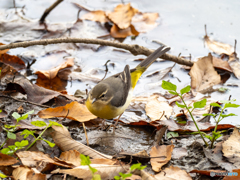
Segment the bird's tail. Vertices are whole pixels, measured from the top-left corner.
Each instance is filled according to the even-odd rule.
[[[159,57],[165,53],[170,50],[170,47],[162,46],[160,47],[151,54],[136,67],[135,69],[131,70],[131,76],[132,88],[134,88],[135,87],[138,80],[144,71]]]

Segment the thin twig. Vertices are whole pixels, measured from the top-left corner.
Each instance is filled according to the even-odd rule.
[[[89,142],[86,129],[84,122],[82,122],[83,127],[85,134],[88,147],[89,146]]]
[[[8,49],[12,49],[20,47],[27,47],[35,45],[46,45],[50,44],[67,43],[80,43],[93,44],[97,44],[107,46],[112,46],[117,48],[121,48],[129,51],[134,55],[144,55],[148,56],[154,51],[145,47],[137,45],[138,44],[133,45],[121,43],[110,41],[98,39],[88,39],[82,38],[84,39],[78,38],[57,38],[55,39],[46,39],[31,41],[21,42],[17,43],[13,43],[6,45],[2,45],[0,46],[0,50]],[[164,53],[161,57],[163,59],[172,61],[182,65],[191,66],[193,65],[193,62],[189,60],[179,57]]]
[[[108,70],[108,68],[107,63],[111,61],[109,59],[104,65],[106,69],[105,70],[105,74],[103,78],[98,82],[102,82],[100,81],[104,80],[105,76],[106,77]]]
[[[41,25],[45,20],[45,19],[52,10],[59,4],[64,0],[57,0],[57,1],[53,3],[50,7],[45,10],[42,16],[39,21],[40,21]]]
[[[23,100],[17,99],[13,97],[5,95],[0,95],[0,97],[3,97],[12,99],[16,101],[27,103],[35,105],[46,108],[49,108],[49,106],[45,105],[38,104],[33,102]]]

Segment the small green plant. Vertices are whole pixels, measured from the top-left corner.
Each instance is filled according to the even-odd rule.
[[[176,105],[181,108],[186,108],[190,115],[198,131],[197,134],[200,134],[206,146],[207,147],[208,147],[208,143],[205,141],[204,136],[210,140],[211,142],[211,148],[213,148],[214,141],[220,137],[222,136],[222,131],[217,132],[217,127],[220,121],[227,117],[232,116],[236,116],[236,115],[232,113],[228,114],[224,114],[224,110],[225,110],[228,108],[236,108],[240,106],[240,105],[234,104],[231,103],[234,101],[236,100],[228,101],[219,101],[224,104],[224,105],[223,109],[222,106],[217,103],[211,103],[210,105],[221,109],[221,111],[219,115],[215,114],[203,114],[203,116],[212,116],[214,119],[216,124],[213,133],[212,131],[212,136],[208,135],[205,133],[200,131],[200,130],[192,114],[193,110],[197,108],[204,108],[206,104],[207,100],[205,99],[193,103],[193,107],[191,106],[187,106],[183,98],[183,94],[184,94],[190,91],[191,87],[189,86],[187,86],[180,90],[180,93],[177,92],[177,87],[176,85],[169,82],[163,80],[162,83],[162,88],[166,90],[168,90],[168,92],[174,95],[176,95],[180,97],[183,103],[183,104],[176,102]],[[215,118],[218,116],[218,119]]]
[[[205,137],[207,137],[211,142],[211,146],[209,147],[213,148],[213,145],[215,141],[216,140],[223,135],[221,133],[225,131],[218,131],[217,133],[217,129],[219,122],[223,120],[224,118],[232,116],[237,116],[237,115],[233,113],[225,114],[224,115],[224,111],[228,108],[238,108],[240,105],[232,103],[233,102],[237,100],[235,100],[227,101],[223,100],[219,102],[222,103],[222,106],[217,103],[211,103],[210,105],[214,107],[218,107],[221,111],[220,110],[220,114],[203,114],[203,116],[212,116],[214,119],[216,124],[214,130],[212,132],[212,136],[210,136],[205,133],[204,132]]]
[[[27,119],[29,114],[33,114],[34,112],[34,110],[33,110],[31,111],[30,111],[22,115],[22,116],[20,115],[16,112],[15,111],[12,115],[16,120],[16,124],[14,125],[7,125],[7,124],[2,127],[4,131],[5,130],[7,133],[7,137],[3,143],[2,144],[0,148],[1,150],[2,148],[5,144],[8,139],[16,139],[16,134],[14,134],[14,133],[19,125],[17,124],[22,120]]]
[[[114,176],[114,179],[119,180],[125,180],[127,178],[132,176],[132,172],[135,170],[142,170],[146,168],[148,166],[141,166],[141,163],[137,163],[139,164],[134,164],[131,166],[129,171],[131,172],[124,174],[120,172],[119,175],[121,176]]]
[[[80,154],[81,164],[82,165],[87,165],[89,168],[92,174],[92,180],[101,180],[101,178],[99,174],[95,174],[97,171],[98,170],[90,166],[91,162],[89,156],[86,156],[82,154]]]
[[[50,147],[54,147],[55,145],[55,143],[53,143],[43,138],[42,137],[42,136],[46,130],[54,125],[57,126],[62,126],[62,125],[58,123],[53,121],[48,121],[51,122],[47,125],[44,121],[33,121],[30,123],[36,126],[41,127],[46,126],[46,127],[37,138],[34,134],[35,131],[25,129],[21,134],[22,136],[23,134],[25,139],[26,138],[30,135],[34,137],[35,140],[25,149],[28,150],[37,142],[35,141],[41,140],[45,141]]]
[[[16,151],[23,148],[29,144],[28,140],[21,140],[23,141],[19,142],[18,141],[13,144],[15,145],[11,145],[6,148],[2,149],[1,152],[1,153],[9,155],[13,155]]]

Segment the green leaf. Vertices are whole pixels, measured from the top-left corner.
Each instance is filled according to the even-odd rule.
[[[18,123],[20,120],[24,120],[28,118],[28,114],[24,114],[26,115],[22,115],[22,117],[18,118],[17,121]]]
[[[172,82],[168,82],[164,80],[162,82],[162,88],[166,90],[170,90],[175,91],[177,90],[177,86],[176,85],[171,83]]]
[[[201,108],[205,107],[207,100],[208,99],[203,99],[203,100],[196,102],[195,101],[193,105],[194,107],[195,108]]]
[[[192,107],[193,106],[188,106],[188,109],[191,109]]]
[[[224,109],[227,108],[238,108],[240,105],[237,104],[227,103],[224,105]]]
[[[11,132],[7,132],[7,137],[10,139],[16,139],[16,135],[15,134]]]
[[[186,106],[183,104],[181,104],[176,101],[177,102],[175,102],[177,106],[181,108],[185,108]]]
[[[62,128],[62,125],[54,121],[50,121],[52,120],[48,121],[50,122],[49,127],[53,126],[53,125],[57,126],[61,126]]]
[[[4,127],[10,129],[15,128],[17,126],[15,125],[11,125],[5,124]]]
[[[94,174],[92,180],[101,180],[101,176],[98,174]]]
[[[222,87],[218,89],[219,92],[223,92],[222,93],[227,91],[229,89],[227,88]]]
[[[7,178],[9,176],[4,175],[6,174],[0,173],[0,178]]]
[[[30,135],[31,135],[35,138],[34,134],[35,132],[36,131],[31,131],[26,129],[20,134],[25,136],[23,137],[26,138]]]
[[[28,140],[22,140],[20,144],[21,147],[27,146],[29,144]]]
[[[40,127],[47,126],[47,124],[43,121],[32,121],[31,124],[35,126]]]
[[[203,114],[203,116],[210,116],[215,117],[217,115],[213,114]]]
[[[90,165],[91,163],[89,156],[86,156],[82,154],[80,154],[81,164],[82,165]]]
[[[48,144],[52,149],[55,145],[55,143],[53,143],[45,139],[43,139],[47,144],[48,142]]]
[[[118,176],[114,176],[114,179],[116,180],[120,180],[122,178]]]
[[[11,145],[7,147],[11,150],[15,150],[16,148],[16,146],[15,145]]]
[[[217,103],[212,103],[209,105],[216,107],[222,108],[221,105],[220,105]]]
[[[169,93],[174,95],[178,95],[178,93],[173,91],[168,91]]]
[[[167,135],[168,140],[169,139],[173,137],[179,137],[179,136],[178,132],[168,132]]]
[[[97,169],[92,167],[89,165],[89,168],[93,174],[97,172]]]
[[[1,153],[6,154],[8,154],[10,150],[9,148],[5,148],[1,150]]]
[[[127,177],[131,177],[133,175],[131,173],[125,174],[124,174],[120,172],[119,174],[121,177],[121,178],[125,180]]]
[[[0,114],[2,112],[1,108],[0,110]]]
[[[138,164],[133,164],[130,168],[131,171],[135,171],[134,170],[139,168],[140,166],[141,168],[141,163],[136,163]]]
[[[203,135],[210,140],[211,142],[212,140],[212,136],[208,135]]]
[[[213,132],[215,131],[212,132],[215,139],[216,140],[220,137],[222,136],[221,131],[219,132]]]
[[[30,111],[24,114],[24,115],[28,114],[29,115],[34,113],[34,110]]]
[[[16,120],[21,117],[17,112],[14,112],[12,115]]]
[[[181,95],[182,95],[190,91],[191,87],[189,85],[180,90]]]
[[[236,114],[232,113],[228,114],[223,114],[221,115],[223,118],[231,116],[238,116]]]

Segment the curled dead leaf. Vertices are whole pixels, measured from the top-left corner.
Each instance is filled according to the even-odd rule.
[[[233,52],[233,47],[228,44],[223,43],[216,41],[210,39],[208,35],[205,35],[204,38],[206,44],[210,50],[217,54],[222,54],[231,55],[234,51]]]
[[[240,168],[240,150],[239,152],[240,147],[240,143],[239,138],[240,140],[240,134],[238,129],[236,128],[234,128],[234,130],[232,134],[227,140],[223,142],[222,147],[223,148],[222,151],[224,155],[224,156],[228,158],[228,161],[232,162],[237,168]]]
[[[152,168],[155,172],[157,172],[161,171],[161,167],[166,164],[170,161],[172,152],[174,147],[174,145],[162,145],[160,146],[153,146],[150,152],[151,157],[154,157],[150,159],[151,164]],[[165,158],[155,158],[155,157],[159,157],[157,156],[165,156]]]
[[[42,118],[62,117],[64,117],[81,122],[83,122],[88,121],[97,117],[93,115],[93,114],[89,112],[86,106],[77,102],[74,101],[67,105],[54,108],[49,108],[38,112],[38,116]]]
[[[131,25],[127,28],[126,29],[122,29],[118,28],[118,26],[114,24],[111,29],[110,32],[111,36],[115,38],[126,38],[128,36],[138,36],[139,34],[139,32],[135,29],[133,25]]]
[[[109,21],[106,16],[105,12],[101,10],[97,10],[95,11],[91,11],[83,15],[81,18],[82,19],[94,21],[100,22],[104,23]]]
[[[212,60],[212,56],[209,52],[209,55],[199,59],[197,62],[195,62],[191,69],[189,73],[191,77],[191,85],[192,89],[198,92],[202,92],[206,89],[220,83],[221,81],[221,77],[215,70],[213,66]]]
[[[126,4],[120,4],[114,8],[114,11],[107,14],[108,18],[121,29],[125,29],[129,27],[131,24],[132,18],[136,12],[137,10],[133,8],[130,4],[130,3]]]
[[[18,162],[18,160],[13,157],[10,156],[5,154],[0,153],[0,166],[7,166],[12,165]]]
[[[29,167],[19,167],[15,169],[12,174],[14,178],[14,179],[21,180],[46,180],[46,175],[44,174],[42,174],[36,170],[28,168]]]
[[[57,146],[63,151],[76,150],[85,155],[95,159],[112,159],[112,156],[106,155],[99,152],[77,141],[72,139],[71,136],[66,127],[54,126],[51,127],[55,130],[51,133],[52,137]]]

